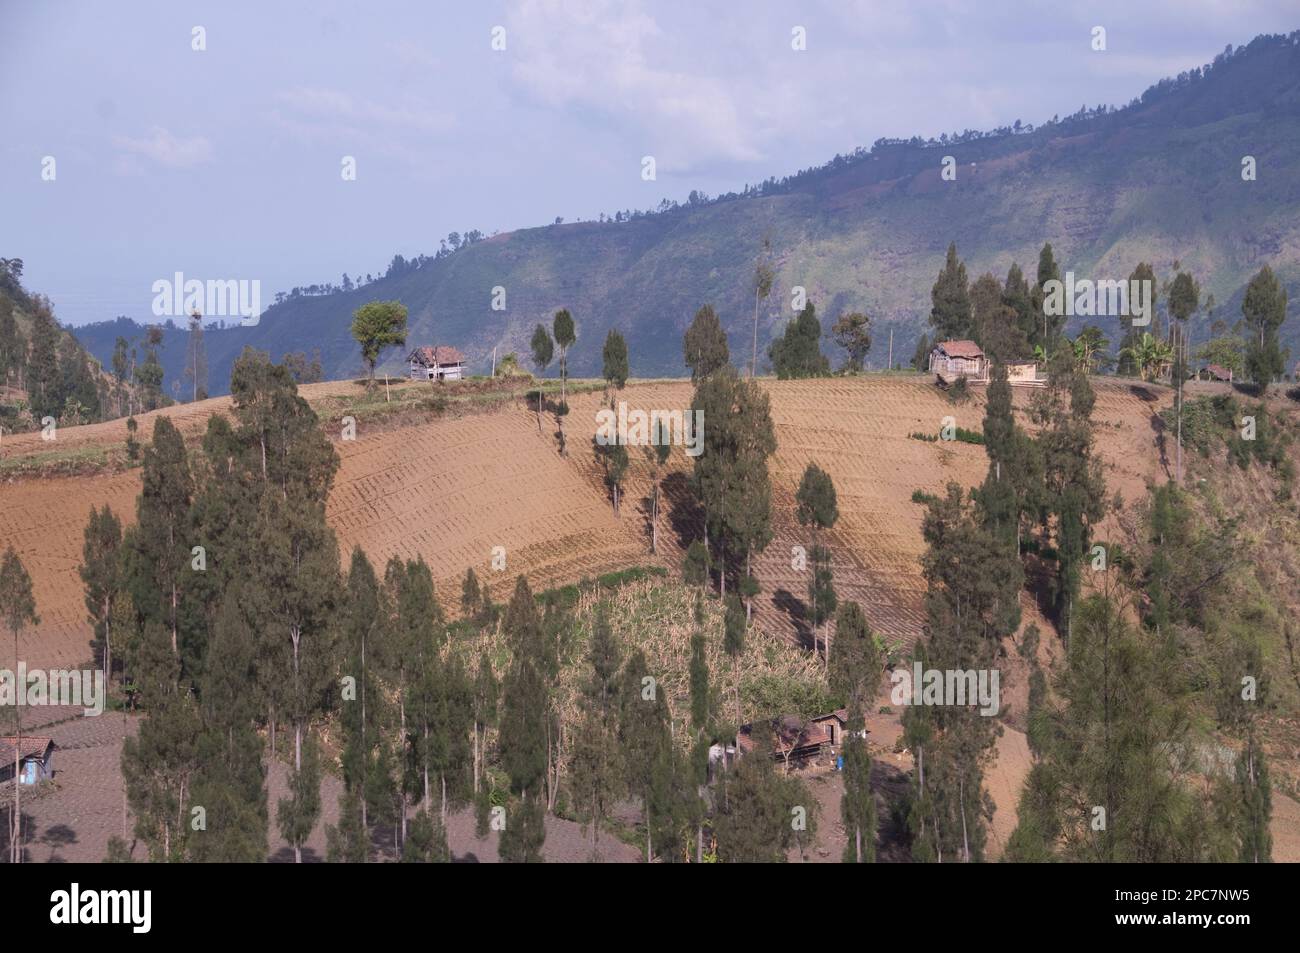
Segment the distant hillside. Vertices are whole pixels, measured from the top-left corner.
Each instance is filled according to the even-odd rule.
[[[23,262],[21,258],[0,258],[0,434],[13,434],[40,428],[43,418],[52,417],[63,427],[110,419],[135,399],[136,389],[129,383],[117,382],[71,332],[59,325],[46,298],[28,291],[22,284]]]
[[[450,343],[467,353],[472,372],[486,373],[494,347],[526,358],[531,328],[562,306],[573,311],[579,336],[569,362],[574,374],[596,374],[606,329],[617,326],[628,339],[634,376],[681,375],[680,335],[698,306],[711,301],[722,317],[736,355],[748,355],[754,304],[751,276],[765,237],[770,238],[777,274],[773,295],[760,313],[759,352],[791,315],[791,288],[802,285],[817,305],[824,329],[843,309],[863,310],[873,318],[875,343],[868,364],[881,367],[893,328],[895,362],[907,360],[929,312],[929,293],[949,241],[955,241],[973,280],[988,269],[1001,280],[1014,259],[1032,276],[1041,243],[1051,241],[1061,266],[1084,276],[1125,278],[1140,260],[1152,261],[1162,282],[1178,260],[1219,303],[1214,316],[1198,315],[1192,322],[1193,340],[1205,340],[1212,319],[1237,320],[1245,281],[1268,262],[1296,297],[1300,287],[1300,35],[1262,37],[1202,68],[1157,84],[1123,109],[1093,108],[1042,125],[941,137],[940,141],[883,141],[817,168],[713,200],[703,198],[624,221],[548,225],[494,236],[347,292],[289,299],[265,311],[258,327],[215,330],[207,335],[212,394],[226,392],[230,364],[246,343],[273,355],[319,348],[326,377],[359,373],[360,358],[348,330],[352,310],[367,300],[397,298],[410,308],[410,343]],[[112,321],[77,330],[90,351],[107,361],[116,336],[140,336],[139,324]],[[169,329],[162,357],[169,381],[182,372],[185,331]],[[1300,320],[1283,327],[1283,342],[1300,355]],[[959,164],[956,182],[941,181],[940,165],[948,154]],[[1256,159],[1257,181],[1242,181],[1242,158]],[[506,310],[491,310],[492,289],[506,289]],[[393,353],[386,367],[399,370],[402,355]]]

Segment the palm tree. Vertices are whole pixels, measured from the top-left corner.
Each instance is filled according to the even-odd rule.
[[[1144,380],[1152,382],[1168,373],[1173,361],[1173,349],[1169,343],[1145,332],[1134,346],[1121,350],[1120,355],[1131,357]]]

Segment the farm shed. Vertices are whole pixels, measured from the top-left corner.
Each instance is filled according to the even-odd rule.
[[[950,340],[940,342],[932,349],[929,360],[929,368],[943,384],[951,384],[961,377],[965,377],[972,382],[986,382],[988,378],[989,363],[983,351],[975,342],[968,340]]]
[[[769,743],[772,757],[778,760],[785,760],[788,754],[790,761],[800,763],[816,757],[827,749],[842,744],[845,736],[847,712],[844,708],[803,720],[790,714],[767,723],[770,734]],[[742,725],[738,738],[740,755],[746,755],[754,749],[753,725]]]
[[[1013,386],[1045,386],[1046,380],[1038,376],[1038,362],[1031,360],[1006,361],[1008,383]]]
[[[18,755],[20,782],[25,786],[48,780],[52,777],[52,757],[55,746],[51,738],[38,736],[24,736],[21,740],[21,751]],[[0,737],[0,783],[7,782],[13,778],[15,769],[16,752],[19,742],[17,736]]]
[[[463,354],[453,347],[440,345],[419,347],[412,351],[408,358],[411,379],[419,380],[458,380],[463,377],[465,360]]]
[[[1233,380],[1233,371],[1216,363],[1210,363],[1202,370],[1208,380],[1218,381],[1231,383]]]

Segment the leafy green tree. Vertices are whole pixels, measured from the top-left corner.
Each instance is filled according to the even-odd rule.
[[[61,331],[46,300],[37,298],[32,316],[30,348],[26,378],[29,401],[33,415],[39,420],[46,416],[57,417],[64,407],[64,396],[58,364],[58,353]]]
[[[764,550],[772,538],[770,514],[771,487],[767,461],[776,448],[768,395],[753,381],[741,381],[733,368],[725,367],[698,382],[690,411],[704,415],[703,450],[694,460],[692,484],[705,512],[706,543],[711,546],[711,561],[718,567],[720,591],[725,598],[728,579],[735,576],[743,559],[747,612],[752,610],[752,597],[758,592],[750,571],[753,558]]]
[[[1120,316],[1120,322],[1124,332],[1120,342],[1119,357],[1117,369],[1118,373],[1130,376],[1140,371],[1140,366],[1133,357],[1145,333],[1151,333],[1155,339],[1161,338],[1156,309],[1159,291],[1154,271],[1150,263],[1140,262],[1129,277],[1129,288],[1134,287],[1134,282],[1146,282],[1151,294],[1150,307],[1150,324],[1145,332],[1140,330],[1133,323],[1137,316],[1132,314]]]
[[[758,738],[762,731],[755,731],[755,749],[738,761],[722,790],[714,820],[719,860],[730,863],[784,863],[789,848],[811,842],[815,832],[815,801],[802,782],[795,776],[778,774],[774,769],[768,741]]]
[[[309,735],[296,749],[294,766],[289,777],[289,796],[279,800],[277,810],[277,824],[281,834],[293,849],[296,864],[301,862],[302,849],[320,817],[320,776],[321,768],[318,746]]]
[[[860,373],[863,369],[865,358],[871,347],[870,318],[859,312],[852,312],[841,315],[832,328],[832,334],[836,344],[846,351],[848,358],[846,369],[853,373]]]
[[[0,619],[10,631],[13,640],[14,664],[12,671],[17,673],[19,665],[18,644],[19,636],[24,627],[39,625],[30,576],[13,547],[9,544],[0,560]],[[21,786],[19,780],[22,733],[21,706],[14,705],[15,744],[13,806],[9,839],[12,863],[19,863],[24,859],[21,844]]]
[[[1242,306],[1243,317],[1249,333],[1246,358],[1247,372],[1261,392],[1272,381],[1282,375],[1284,368],[1284,359],[1278,340],[1278,331],[1286,319],[1287,294],[1269,266],[1265,265],[1251,280],[1247,287]]]
[[[371,301],[354,310],[351,328],[352,337],[360,344],[362,357],[368,368],[368,386],[373,387],[376,365],[383,350],[389,347],[403,346],[406,342],[408,313],[406,306],[398,301]]]
[[[449,863],[453,860],[447,840],[445,823],[436,815],[427,810],[421,810],[412,821],[409,835],[403,846],[401,858],[403,863]]]
[[[576,340],[576,330],[572,316],[566,308],[556,312],[553,322],[554,339],[560,355],[561,398],[557,413],[561,454],[567,455],[563,424],[569,409],[567,402],[567,353]]]
[[[550,333],[544,325],[539,322],[534,331],[530,345],[534,364],[539,374],[544,374],[546,369],[552,361],[554,353],[554,343]],[[540,413],[543,400],[543,392],[539,381],[537,393],[537,417],[539,434],[541,431]]]

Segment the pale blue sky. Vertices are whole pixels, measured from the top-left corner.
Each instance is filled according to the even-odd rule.
[[[0,3],[0,256],[25,258],[27,287],[49,294],[62,321],[80,323],[123,315],[149,321],[152,282],[181,270],[187,277],[261,279],[264,305],[276,290],[383,270],[392,254],[432,253],[449,230],[505,230],[683,199],[692,188],[714,194],[819,163],[883,136],[912,136],[1041,120],[1102,103],[1124,104],[1158,79],[1209,61],[1227,45],[1300,26],[1295,2],[906,2],[541,2],[104,2]],[[657,159],[658,181],[642,182],[639,160],[649,153]],[[1106,27],[1108,51],[1092,52],[1089,31]],[[341,180],[344,155],[357,157],[357,181]],[[792,27],[806,28],[807,51],[791,50]],[[191,50],[192,27],[206,28],[206,51]],[[491,50],[491,30],[505,26],[506,51]],[[40,179],[45,155],[57,160],[56,181]]]

